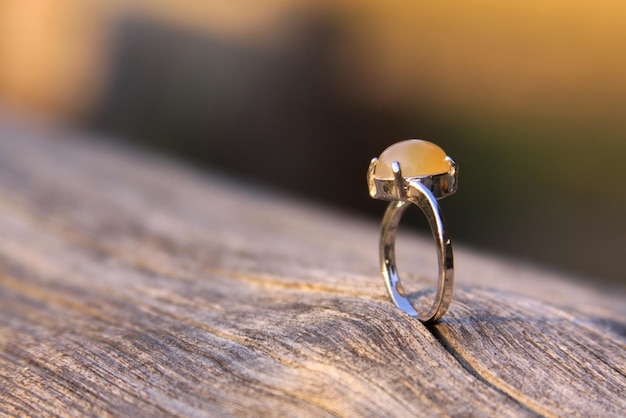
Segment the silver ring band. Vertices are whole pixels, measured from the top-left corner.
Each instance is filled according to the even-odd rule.
[[[381,270],[389,296],[400,309],[424,322],[436,321],[444,315],[450,305],[453,294],[454,272],[452,243],[446,231],[444,218],[440,210],[437,200],[429,189],[420,182],[408,180],[407,200],[391,201],[383,217],[380,244],[380,256]],[[395,247],[396,234],[400,220],[409,203],[413,203],[421,209],[427,219],[436,242],[439,270],[436,293],[434,302],[426,313],[419,313],[412,305],[408,299],[401,283],[396,264]]]

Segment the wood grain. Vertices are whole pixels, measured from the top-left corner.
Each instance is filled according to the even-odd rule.
[[[233,416],[265,415],[296,416],[459,416],[621,416],[626,409],[626,310],[623,292],[608,293],[532,268],[479,255],[457,246],[457,291],[452,307],[441,322],[429,328],[400,312],[387,299],[377,267],[378,226],[371,222],[181,166],[176,163],[110,143],[65,134],[25,129],[5,122],[0,127],[0,414],[11,416]],[[432,243],[421,237],[404,233],[397,248],[408,289],[418,290],[430,285]],[[416,292],[415,299],[429,296],[425,292]]]

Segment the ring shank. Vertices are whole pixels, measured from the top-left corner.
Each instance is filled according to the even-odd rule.
[[[406,200],[391,201],[383,217],[380,244],[380,254],[381,270],[389,296],[400,309],[424,322],[436,321],[444,315],[450,305],[452,298],[454,275],[452,243],[447,234],[444,219],[436,199],[431,191],[418,180],[409,180]],[[436,242],[439,271],[435,299],[429,311],[424,314],[417,311],[409,301],[402,287],[398,273],[395,254],[395,241],[400,220],[409,203],[413,203],[421,209],[427,219]]]

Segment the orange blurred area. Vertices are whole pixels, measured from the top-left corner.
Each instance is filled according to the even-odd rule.
[[[577,2],[565,1],[471,2],[443,1],[437,2],[387,1],[309,1],[275,0],[264,2],[262,6],[250,1],[103,1],[57,0],[53,2],[30,0],[9,0],[0,4],[0,93],[5,100],[62,117],[72,117],[91,105],[102,88],[115,21],[126,15],[138,15],[170,25],[250,43],[281,42],[281,31],[288,30],[292,16],[313,12],[326,14],[336,21],[342,32],[335,50],[336,70],[351,94],[382,102],[411,101],[418,96],[434,106],[475,111],[512,112],[540,117],[546,113],[597,120],[621,118],[626,107],[626,4],[619,1]]]
[[[586,276],[626,285],[626,166],[626,4],[622,1],[458,1],[288,0],[246,1],[100,0],[6,0],[0,3],[0,105],[26,114],[140,143],[200,164],[354,210],[380,215],[380,207],[369,201],[363,178],[369,159],[395,141],[412,137],[427,139],[441,145],[460,165],[460,192],[443,206],[459,241]]]

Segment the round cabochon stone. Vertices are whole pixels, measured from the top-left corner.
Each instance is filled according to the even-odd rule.
[[[391,166],[394,161],[398,161],[400,166],[403,177],[417,177],[438,174],[448,172],[452,166],[446,159],[446,153],[437,145],[425,140],[412,139],[399,142],[392,145],[383,151],[380,156],[374,172],[374,177],[378,179],[390,179],[394,177]]]

